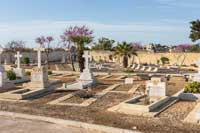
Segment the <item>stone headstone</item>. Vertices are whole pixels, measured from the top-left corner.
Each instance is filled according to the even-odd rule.
[[[34,49],[36,52],[37,50],[38,62],[38,66],[40,69],[41,65],[41,58],[42,60],[41,56],[41,52],[46,50],[44,49],[46,48],[44,48],[40,46],[40,47]]]
[[[61,63],[66,63],[66,59],[65,54],[65,53],[62,54],[62,58]]]
[[[92,74],[90,69],[89,66],[89,62],[91,58],[90,53],[89,55],[89,51],[85,51],[83,56],[85,59],[85,68],[81,74],[80,75],[80,79],[79,77],[78,81],[81,82],[85,84],[85,83],[88,84],[86,83],[91,83],[95,80],[93,78],[93,74]]]
[[[14,83],[9,81],[7,78],[7,74],[3,66],[0,66],[0,89],[6,89],[13,88],[14,87]]]
[[[149,81],[147,81],[146,86],[149,94],[147,94],[151,97],[162,97],[166,96],[166,82],[162,81],[162,79],[160,78],[153,78]]]
[[[133,84],[133,78],[125,78],[125,84]]]
[[[16,62],[17,66],[18,67],[14,69],[14,73],[15,72],[17,77],[24,77],[25,75],[25,70],[20,67],[21,62],[20,59],[22,56],[19,51],[18,51],[16,55],[14,56],[17,58]]]
[[[65,84],[64,82],[63,87],[66,89],[71,90],[75,90],[84,89],[91,86],[95,84],[95,80],[94,79],[93,74],[90,69],[89,60],[90,62],[91,57],[89,53],[89,51],[84,51],[84,55],[83,56],[85,59],[85,68],[81,74],[80,73],[80,77],[81,78],[77,79],[77,82],[70,84]]]
[[[153,69],[152,68],[150,65],[146,71],[149,72]]]
[[[36,67],[32,69],[31,76],[31,86],[29,86],[33,89],[43,88],[47,88],[48,86],[48,72],[46,67],[41,66],[40,68]]]
[[[33,68],[31,74],[31,82],[27,84],[25,84],[25,86],[31,89],[46,89],[47,87],[47,90],[49,85],[48,80],[48,69],[44,66],[41,65],[41,52],[45,50],[44,48],[40,47],[39,48],[35,48],[36,52],[37,50],[38,56],[38,66]]]

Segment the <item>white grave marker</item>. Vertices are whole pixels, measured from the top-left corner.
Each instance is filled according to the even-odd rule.
[[[41,66],[41,52],[46,50],[44,49],[46,48],[44,48],[40,46],[40,47],[34,49],[36,52],[37,50],[38,60],[38,68],[42,67]]]
[[[149,82],[148,80],[146,85],[148,92],[149,90],[149,96],[152,97],[162,97],[166,96],[166,82],[162,82],[161,78],[152,78]]]
[[[133,84],[133,78],[125,78],[125,84]]]
[[[20,59],[22,56],[18,50],[17,53],[15,56],[17,59],[17,68],[20,69]]]

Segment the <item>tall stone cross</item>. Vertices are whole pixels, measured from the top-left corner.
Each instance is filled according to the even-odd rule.
[[[83,56],[85,59],[85,69],[89,69],[89,63],[91,56],[89,53],[89,51],[84,51],[84,55]]]
[[[38,68],[42,67],[41,66],[41,52],[46,50],[44,49],[46,48],[44,48],[40,46],[40,47],[34,49],[36,52],[37,50],[38,60]]]
[[[1,56],[4,50],[0,45],[0,65],[1,63]]]
[[[199,58],[196,62],[196,63],[198,67],[198,72],[200,75],[200,60]]]
[[[18,50],[17,53],[15,56],[17,59],[17,68],[20,69],[20,59],[22,56]]]

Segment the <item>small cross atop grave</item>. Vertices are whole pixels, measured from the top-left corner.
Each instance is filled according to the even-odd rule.
[[[44,48],[40,46],[40,47],[34,49],[36,52],[37,50],[38,60],[38,68],[42,67],[41,66],[41,52],[46,50],[44,49],[46,48]]]
[[[89,69],[89,62],[91,58],[91,54],[90,56],[89,51],[84,51],[84,55],[83,56],[85,59],[85,69]]]
[[[22,56],[18,50],[17,53],[15,56],[17,59],[17,68],[20,69],[20,59]]]

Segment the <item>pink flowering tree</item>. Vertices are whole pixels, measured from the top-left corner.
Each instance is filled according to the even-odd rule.
[[[91,43],[93,40],[93,35],[92,37],[93,31],[84,26],[79,27],[77,26],[73,26],[75,27],[70,27],[64,32],[64,36],[67,37],[67,40],[72,42],[76,45],[77,51],[78,60],[80,71],[82,72],[84,68],[84,58],[82,57],[85,47],[85,45]]]
[[[48,36],[46,37],[42,36],[37,38],[36,38],[35,42],[39,44],[40,47],[44,47],[45,49],[45,53],[47,57],[47,64],[49,68],[49,55],[52,49],[51,48],[51,42],[55,40],[54,39],[52,36]]]
[[[178,52],[185,52],[189,50],[192,46],[193,45],[187,44],[180,44],[176,46],[175,51]]]

